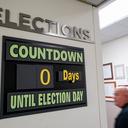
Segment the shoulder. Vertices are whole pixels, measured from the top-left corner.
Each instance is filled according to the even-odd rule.
[[[121,121],[126,121],[128,124],[128,107],[127,107],[123,109],[122,110],[119,116],[119,117]]]
[[[123,108],[122,110],[116,119],[116,128],[128,128],[128,107]]]
[[[128,106],[124,108],[123,107],[121,114],[126,114],[127,116],[128,112]]]

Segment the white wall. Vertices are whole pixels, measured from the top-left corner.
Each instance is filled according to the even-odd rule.
[[[111,81],[116,81],[116,87],[117,86],[121,84],[121,85],[125,84],[123,85],[128,85],[128,81],[127,78],[128,74],[126,72],[126,66],[128,66],[128,58],[127,60],[128,56],[128,36],[124,36],[126,37],[123,37],[113,41],[105,43],[102,45],[103,57],[103,61],[104,65],[106,63],[112,62],[113,66],[113,72],[114,70],[114,65],[117,65],[124,64],[125,72],[125,79],[121,80],[116,80],[114,76],[114,79],[112,80],[108,80]],[[108,127],[109,128],[114,128],[114,122],[116,117],[120,111],[120,109],[114,105],[114,102],[106,102],[107,113]]]
[[[120,108],[119,108],[116,106],[115,106],[114,102],[106,102],[107,116],[108,128],[114,128],[115,119],[119,113],[120,112]]]
[[[13,15],[14,20],[16,20],[15,14],[19,12],[23,12],[29,14],[33,16],[37,16],[49,19],[66,24],[72,26],[77,26],[82,28],[86,28],[91,31],[91,37],[95,44],[84,43],[84,42],[70,40],[47,36],[34,33],[27,32],[1,27],[0,28],[0,52],[2,48],[2,37],[3,35],[34,40],[47,42],[51,43],[62,44],[72,46],[80,47],[84,48],[85,52],[85,62],[86,74],[87,92],[87,96],[88,106],[86,107],[77,108],[65,110],[37,114],[25,116],[11,118],[5,119],[0,120],[0,128],[36,128],[34,127],[42,128],[79,128],[107,128],[106,118],[105,105],[103,88],[102,79],[101,75],[102,71],[96,69],[100,69],[101,63],[100,44],[98,40],[98,32],[97,28],[98,22],[96,18],[97,16],[97,10],[91,6],[80,2],[76,0],[21,0],[0,0],[0,6],[3,8],[7,8],[11,10]]]
[[[127,36],[120,38],[116,40],[103,44],[103,61],[104,63],[112,61],[110,62],[113,62],[113,64],[127,64],[128,66],[128,58],[127,60],[128,48],[127,50],[128,46],[128,36]]]
[[[104,65],[106,63],[112,62],[113,66],[113,72],[115,72],[114,67],[116,65],[124,64],[125,74],[125,79],[119,79],[115,80],[115,78],[114,76],[114,81],[116,81],[117,87],[119,85],[128,85],[128,76],[126,68],[128,65],[128,58],[127,60],[128,54],[128,36],[124,36],[126,37],[123,37],[119,39],[103,44],[103,61]]]

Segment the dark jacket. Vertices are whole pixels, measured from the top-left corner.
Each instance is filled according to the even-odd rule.
[[[115,128],[128,128],[128,104],[126,104],[122,109],[118,116],[117,117],[115,121]]]

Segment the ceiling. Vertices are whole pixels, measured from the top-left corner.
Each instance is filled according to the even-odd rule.
[[[100,5],[106,1],[109,1],[107,0],[78,0],[89,4],[90,4],[97,7],[98,6]]]
[[[123,37],[128,35],[128,16],[126,17],[125,18],[110,25],[102,29],[101,28],[100,34],[101,38],[101,42],[104,43],[109,42],[116,39]],[[101,4],[103,5],[99,6],[99,10],[101,8],[103,8],[109,4],[110,4],[114,1],[116,0],[109,0],[104,3],[106,4]]]
[[[103,29],[102,29],[100,34],[101,36],[101,40],[103,43],[111,41],[117,39],[121,37],[126,36],[128,35],[128,17],[126,18],[125,18],[107,27]]]

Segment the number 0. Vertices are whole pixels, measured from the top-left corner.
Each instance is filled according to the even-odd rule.
[[[48,69],[42,69],[40,73],[40,80],[42,85],[48,85],[49,84],[51,79],[50,72]],[[44,74],[46,71],[47,79],[48,80],[44,81]]]

